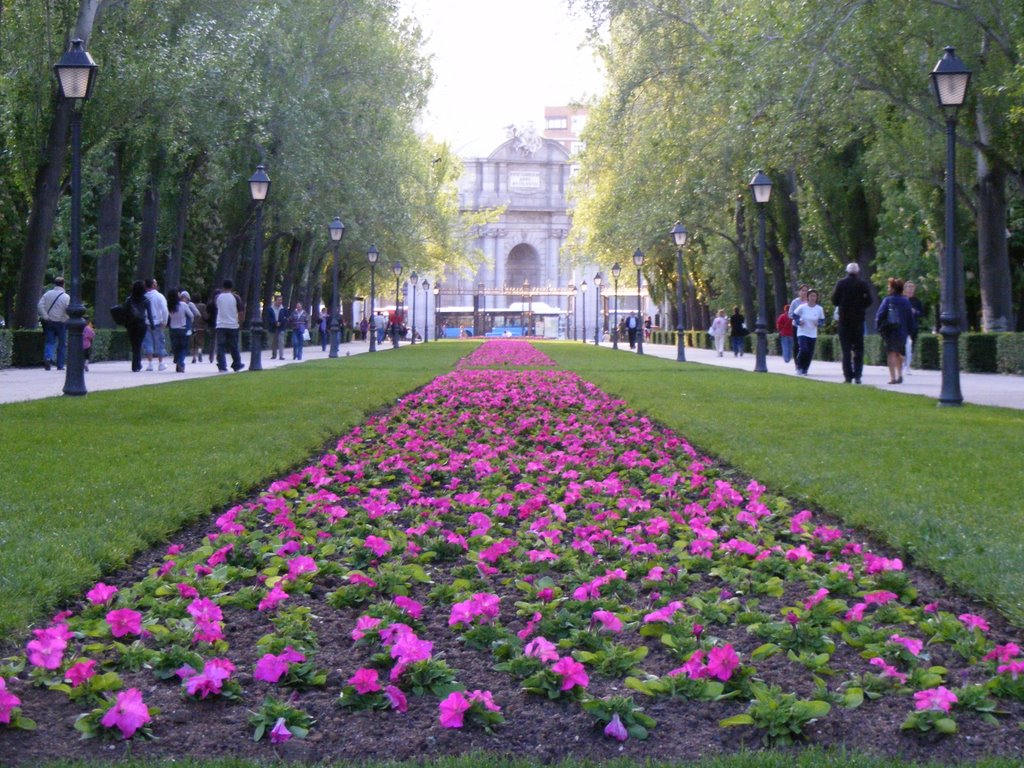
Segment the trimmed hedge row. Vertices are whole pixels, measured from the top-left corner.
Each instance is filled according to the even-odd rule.
[[[0,331],[0,369],[10,367],[41,367],[43,363],[43,346],[42,331],[39,329],[10,331],[6,330]],[[92,348],[91,358],[92,362],[131,360],[131,350],[126,329],[121,328],[113,329],[97,329]],[[249,351],[249,331],[245,330],[241,334],[241,349],[245,352]],[[270,336],[264,333],[264,349],[269,349],[271,342]],[[351,340],[350,330],[346,329],[342,338],[344,343]],[[171,348],[168,340],[167,351],[169,357]],[[206,347],[209,348],[209,333]]]
[[[959,338],[958,348],[961,371],[977,373],[999,373],[1024,375],[1024,333],[962,333]],[[913,350],[912,368],[936,370],[941,369],[942,336],[936,334],[921,334]],[[819,334],[814,359],[828,362],[841,360],[841,350],[837,336],[832,334]],[[871,334],[865,337],[865,362],[870,365],[886,365],[886,356],[881,336]],[[704,331],[691,330],[684,332],[686,346],[703,349],[714,349],[713,338]],[[656,330],[652,332],[651,343],[674,345],[676,341],[676,331]],[[780,336],[773,333],[767,335],[769,354],[779,356],[781,352]],[[753,353],[756,336],[751,334],[744,338],[744,350]]]

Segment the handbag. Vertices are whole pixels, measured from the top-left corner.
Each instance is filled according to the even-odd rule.
[[[884,322],[885,330],[895,330],[899,328],[900,324],[900,318],[898,309],[894,303],[890,301],[887,305],[885,320]]]
[[[127,326],[128,322],[128,311],[124,304],[118,304],[111,307],[109,311],[114,322],[120,326]]]
[[[305,342],[309,342],[311,339],[310,333],[307,327],[303,331],[302,335]]]

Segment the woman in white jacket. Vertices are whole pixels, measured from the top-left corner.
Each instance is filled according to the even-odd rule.
[[[724,355],[724,349],[725,339],[728,334],[728,321],[724,309],[719,309],[709,329],[709,334],[714,338],[715,348],[720,358]]]

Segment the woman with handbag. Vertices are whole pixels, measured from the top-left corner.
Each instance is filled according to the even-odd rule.
[[[882,300],[876,313],[875,321],[883,340],[887,354],[887,363],[890,375],[889,384],[903,384],[902,370],[907,337],[916,330],[916,321],[911,303],[903,294],[904,283],[902,279],[890,277],[887,282],[889,294]]]
[[[302,360],[304,342],[309,338],[308,333],[308,328],[309,318],[308,313],[304,310],[301,302],[297,302],[293,311],[289,318],[289,322],[292,334],[293,354],[293,360]]]
[[[723,357],[724,353],[725,339],[728,332],[728,327],[729,323],[727,318],[725,309],[719,309],[716,316],[712,322],[708,332],[713,338],[718,357]]]

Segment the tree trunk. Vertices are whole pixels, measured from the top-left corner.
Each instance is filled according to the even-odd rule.
[[[978,186],[977,230],[980,291],[982,306],[982,329],[987,332],[1011,331],[1015,327],[1012,289],[1013,283],[1010,267],[1006,236],[1007,224],[1006,173],[1000,163],[990,164],[983,151],[975,148]],[[978,108],[979,142],[985,144],[987,137],[983,132],[982,110]],[[965,323],[963,327],[969,327],[971,323]]]
[[[97,328],[113,328],[115,324],[107,309],[120,301],[118,279],[121,250],[120,245],[122,210],[123,204],[121,170],[123,147],[119,142],[113,147],[108,168],[109,186],[98,202],[98,215],[97,228],[99,251],[96,267],[96,281],[94,323]]]
[[[790,292],[786,291],[785,283],[780,284],[785,303],[789,296],[796,296],[799,283],[799,274],[802,263],[802,239],[800,215],[797,201],[798,187],[797,174],[795,168],[789,168],[783,176],[781,202],[782,217],[787,240],[786,247],[790,262]],[[781,288],[775,288],[777,293]]]
[[[768,318],[768,326],[770,330],[774,329],[774,320],[782,313],[784,305],[789,302],[788,283],[786,272],[785,255],[779,248],[777,240],[772,237],[767,248],[769,266],[771,271],[772,279],[772,296],[773,306]]]
[[[156,249],[160,202],[159,176],[155,162],[150,171],[146,187],[143,194],[142,219],[140,231],[139,252],[135,275],[136,279],[144,280],[154,276],[156,271]]]
[[[206,155],[204,151],[191,160],[179,180],[179,191],[177,205],[174,237],[165,272],[165,288],[181,288],[181,283],[184,242],[190,208],[192,200],[191,189],[194,178],[206,159]]]
[[[282,281],[282,295],[285,305],[290,309],[294,307],[295,302],[301,300],[298,288],[298,266],[300,262],[302,247],[301,239],[292,237],[290,246],[287,266]]]
[[[42,164],[37,168],[22,260],[14,322],[14,328],[35,328],[38,321],[36,308],[43,286],[54,222],[62,187],[72,104],[60,97],[55,82],[54,89],[56,103],[46,143],[41,152]],[[75,27],[71,37],[82,39],[87,44],[98,11],[104,0],[81,0]]]

